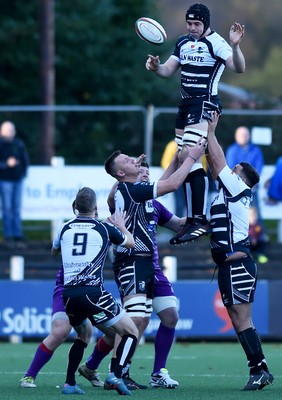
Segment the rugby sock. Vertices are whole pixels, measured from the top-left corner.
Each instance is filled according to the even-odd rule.
[[[87,346],[87,344],[81,340],[79,339],[75,339],[75,340],[69,351],[68,363],[66,379],[66,383],[72,386],[76,384],[75,378],[75,374],[82,359],[83,358],[84,350]]]
[[[206,215],[208,195],[208,190],[209,186],[208,182],[208,178],[203,167],[188,174],[185,180],[184,185],[184,189],[186,193],[186,198],[191,199],[192,207],[192,215],[194,220],[201,223],[206,224],[207,222]],[[186,192],[189,190],[191,191],[190,195]]]
[[[88,359],[87,358],[86,365],[87,367],[93,370],[96,370],[99,366],[101,362],[110,352],[113,348],[113,346],[106,343],[103,336],[97,342],[92,353]]]
[[[34,378],[35,379],[38,373],[43,367],[51,358],[54,352],[50,350],[45,346],[43,342],[38,346],[32,362],[29,368],[25,374],[25,376],[30,376]]]
[[[117,378],[121,378],[122,376],[123,369],[131,359],[134,353],[135,349],[137,345],[137,338],[134,336],[129,334],[123,336],[120,343],[119,344],[116,351],[116,363],[115,368],[113,372]]]
[[[157,333],[156,333],[154,345],[155,349],[155,359],[154,364],[153,373],[155,373],[159,372],[161,368],[165,368],[168,355],[174,340],[175,330],[175,328],[171,328],[164,326],[161,322],[160,324]]]
[[[109,371],[112,372],[114,372],[116,367],[117,359],[115,358],[111,358],[111,362],[109,367]]]
[[[262,367],[264,371],[269,372],[269,371],[266,359],[264,353],[263,355],[262,347],[261,348],[261,355],[262,363]],[[259,334],[255,328],[253,329],[258,338],[259,341],[261,346],[262,346],[262,345],[261,338]]]
[[[238,337],[247,357],[248,362],[248,366],[249,366],[252,373],[259,373],[262,368],[262,361],[263,355],[260,341],[258,336],[253,328],[249,328],[239,333],[238,332]]]

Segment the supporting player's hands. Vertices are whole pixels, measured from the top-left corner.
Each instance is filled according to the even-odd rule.
[[[189,156],[194,159],[197,160],[204,154],[207,146],[207,140],[203,137],[201,137],[198,141],[196,145],[192,147],[185,146],[188,151],[187,156]]]
[[[139,167],[140,167],[142,162],[143,162],[146,157],[146,156],[145,154],[141,154],[140,156],[135,159],[135,164]]]
[[[212,119],[208,120],[208,136],[212,134],[215,134],[216,127],[219,119],[220,117],[217,112],[214,111],[210,113]]]
[[[160,60],[158,55],[156,56],[155,56],[148,54],[148,58],[145,65],[147,70],[157,71],[159,69],[160,65]]]
[[[123,232],[125,228],[126,221],[128,220],[128,217],[126,217],[126,211],[124,211],[119,209],[117,210],[116,210],[114,214],[107,218],[110,223],[111,223]]]
[[[230,29],[229,36],[231,44],[232,45],[238,45],[241,41],[244,35],[245,31],[245,26],[237,22],[235,22],[231,27]]]
[[[126,228],[126,223],[129,217],[126,217],[126,211],[119,209],[120,210],[116,210],[114,214],[109,217],[108,216],[108,221],[118,228],[126,237],[127,239],[126,243],[123,245],[127,248],[132,248],[136,245],[135,244],[134,238],[130,231]]]

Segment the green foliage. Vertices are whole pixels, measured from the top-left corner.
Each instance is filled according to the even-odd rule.
[[[35,104],[39,102],[39,94],[40,90],[39,77],[39,39],[38,2],[32,0],[24,3],[13,0],[1,4],[1,17],[0,46],[1,50],[0,67],[0,82],[1,104]]]
[[[271,99],[281,99],[282,94],[281,85],[281,69],[280,67],[282,63],[282,50],[280,46],[275,46],[270,49],[268,56],[262,64],[256,67],[252,68],[252,70],[245,73],[242,77],[242,82],[245,88],[258,93],[262,97],[271,101]]]
[[[143,67],[148,54],[159,54],[163,62],[171,54],[176,38],[186,30],[184,18],[187,7],[186,0],[158,0],[75,0],[71,2],[64,0],[55,0],[56,104],[85,105],[148,105],[176,107],[179,99],[179,75],[167,80],[160,79]],[[241,0],[230,2],[222,0],[209,0],[212,27],[228,40],[229,26],[236,20],[246,25],[246,33],[241,46],[246,56],[247,70],[245,74],[224,73],[222,81],[246,88],[258,94],[263,105],[270,107],[281,98],[280,69],[282,55],[280,44],[282,26],[280,22],[280,2],[269,0],[267,8],[264,1],[248,2]],[[26,2],[11,0],[1,5],[1,20],[0,43],[1,48],[0,77],[1,105],[41,104],[40,63],[40,7],[42,0],[30,0]],[[144,119],[142,113],[56,113],[56,155],[64,156],[67,164],[101,164],[110,152],[117,148],[133,154],[141,154],[144,150]],[[38,162],[38,147],[41,131],[41,113],[17,113],[7,112],[0,115],[1,119],[12,119],[17,126],[19,135],[27,144],[33,165]],[[135,32],[134,23],[140,16],[149,16],[163,22],[168,34],[168,42],[160,47],[150,45],[140,40]],[[175,114],[155,118],[153,163],[158,165],[164,146],[173,137]],[[253,119],[249,125],[257,125],[262,122]],[[229,108],[229,99],[224,101],[224,107]],[[227,131],[233,129],[231,120]]]
[[[145,69],[145,62],[148,53],[155,52],[156,48],[141,41],[135,33],[134,25],[137,18],[143,15],[153,15],[155,7],[153,1],[132,1],[128,0],[118,1],[109,0],[98,3],[92,0],[82,2],[76,0],[71,10],[68,4],[60,1],[57,5],[57,17],[56,21],[57,39],[57,61],[56,65],[57,83],[57,104],[63,104],[126,105],[130,104],[143,106],[150,103],[166,105],[170,103],[167,94],[168,85],[172,86],[173,79],[166,85]],[[108,114],[98,113],[85,115],[73,114],[57,115],[57,125],[58,131],[56,147],[58,153],[66,158],[69,164],[81,163],[86,164],[102,164],[109,153],[118,148],[125,152],[129,152],[137,155],[143,153],[143,134],[144,126],[143,115],[139,113],[114,113]],[[174,90],[170,90],[174,97],[179,93]]]

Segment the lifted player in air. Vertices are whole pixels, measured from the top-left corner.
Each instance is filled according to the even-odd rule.
[[[225,67],[240,74],[245,71],[245,60],[239,45],[244,34],[244,27],[236,22],[231,26],[229,34],[230,45],[217,33],[210,28],[210,12],[206,5],[195,3],[186,11],[187,34],[180,37],[176,43],[173,54],[164,63],[160,62],[159,56],[149,55],[145,65],[147,69],[154,72],[159,78],[169,78],[181,67],[180,93],[181,98],[176,119],[175,132],[175,139],[180,150],[185,143],[193,147],[199,138],[207,136],[207,121],[210,111],[216,110],[220,115],[222,109],[220,100],[218,96],[218,84]],[[170,244],[178,244],[190,241],[210,232],[210,226],[206,217],[208,189],[208,178],[202,166],[201,156],[193,166],[184,183],[187,205],[187,220],[185,225],[175,237],[170,240]],[[178,160],[182,162],[182,156]]]

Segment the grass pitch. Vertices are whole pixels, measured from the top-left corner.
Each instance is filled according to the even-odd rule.
[[[180,385],[178,389],[154,389],[149,387],[145,390],[133,391],[132,399],[160,400],[222,400],[263,399],[282,400],[282,343],[265,343],[263,347],[271,370],[275,377],[274,384],[256,392],[244,392],[240,391],[248,379],[248,370],[245,357],[239,343],[175,343],[172,348],[167,365],[172,378],[178,380]],[[36,380],[37,387],[33,389],[27,388],[20,388],[19,381],[28,367],[39,343],[24,343],[20,344],[0,343],[0,400],[26,399],[33,400],[55,400],[65,398],[61,393],[61,387],[64,383],[68,353],[71,343],[69,342],[58,348],[53,357],[39,374]],[[131,375],[137,382],[148,384],[152,368],[154,353],[153,344],[149,343],[138,347],[131,370]],[[100,400],[118,398],[117,391],[106,391],[102,388],[93,388],[90,383],[82,377],[77,375],[77,382],[82,389],[87,392],[84,396],[74,395],[70,398],[95,399]],[[101,379],[106,379],[109,361],[108,356],[99,367]],[[85,359],[91,352],[94,344],[90,344],[85,353]]]

